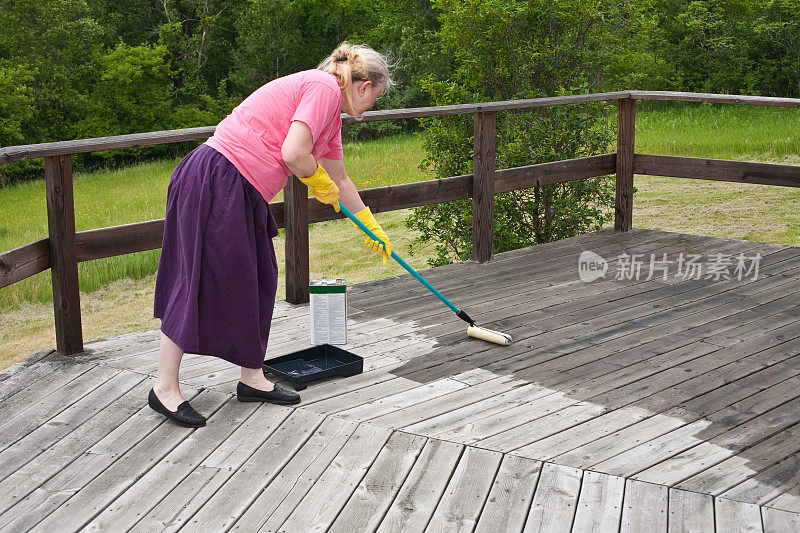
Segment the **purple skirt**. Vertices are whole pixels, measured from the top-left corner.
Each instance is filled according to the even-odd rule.
[[[173,172],[168,189],[165,227],[155,289],[154,316],[162,319],[161,331],[186,352],[215,356],[246,368],[260,368],[265,358],[277,286],[277,264],[272,240],[279,232],[267,203],[261,195],[223,155],[207,145],[201,145],[185,157]]]

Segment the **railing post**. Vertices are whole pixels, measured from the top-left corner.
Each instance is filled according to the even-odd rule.
[[[57,351],[65,355],[83,352],[83,346],[78,275],[72,168],[72,160],[70,155],[45,157],[46,198],[48,215],[50,264],[52,280]]]
[[[493,255],[494,205],[494,183],[496,140],[496,112],[480,112],[474,114],[474,144],[473,167],[473,247],[472,258],[480,263],[491,261]]]
[[[633,170],[635,131],[635,100],[628,98],[618,99],[618,121],[616,167],[615,223],[615,231],[629,231],[632,227],[633,191]]]
[[[309,303],[309,237],[308,214],[308,188],[294,176],[289,176],[284,192],[285,236],[286,302],[294,304]]]

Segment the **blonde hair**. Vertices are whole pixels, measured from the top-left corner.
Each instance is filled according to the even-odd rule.
[[[389,65],[385,56],[365,45],[360,45],[343,42],[326,58],[321,62],[317,68],[333,75],[337,78],[345,103],[346,112],[357,120],[361,120],[361,116],[355,113],[352,104],[350,90],[354,82],[365,80],[370,81],[374,87],[383,87],[388,90],[394,83],[391,77]]]

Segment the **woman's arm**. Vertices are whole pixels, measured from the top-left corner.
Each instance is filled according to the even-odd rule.
[[[343,160],[339,159],[332,159],[320,158],[319,163],[328,174],[332,180],[339,188],[339,201],[347,207],[351,212],[356,213],[362,210],[366,207],[361,198],[355,186],[347,175],[344,166]]]
[[[339,202],[355,214],[357,218],[379,238],[383,245],[364,234],[364,240],[365,246],[382,255],[383,265],[385,266],[391,253],[391,243],[387,235],[375,219],[370,210],[363,202],[355,186],[347,175],[344,167],[343,160],[320,158],[319,163],[339,189]]]
[[[299,121],[295,121],[291,123],[288,133],[281,148],[281,154],[286,165],[296,177],[304,178],[313,175],[317,168],[317,163],[312,154],[313,144],[313,138],[309,126],[303,122]]]

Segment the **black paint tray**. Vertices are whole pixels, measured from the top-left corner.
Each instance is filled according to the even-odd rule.
[[[302,383],[337,375],[344,377],[355,375],[363,372],[363,358],[330,344],[322,344],[296,352],[264,361],[263,370],[291,381],[294,389],[298,391],[307,388]]]

